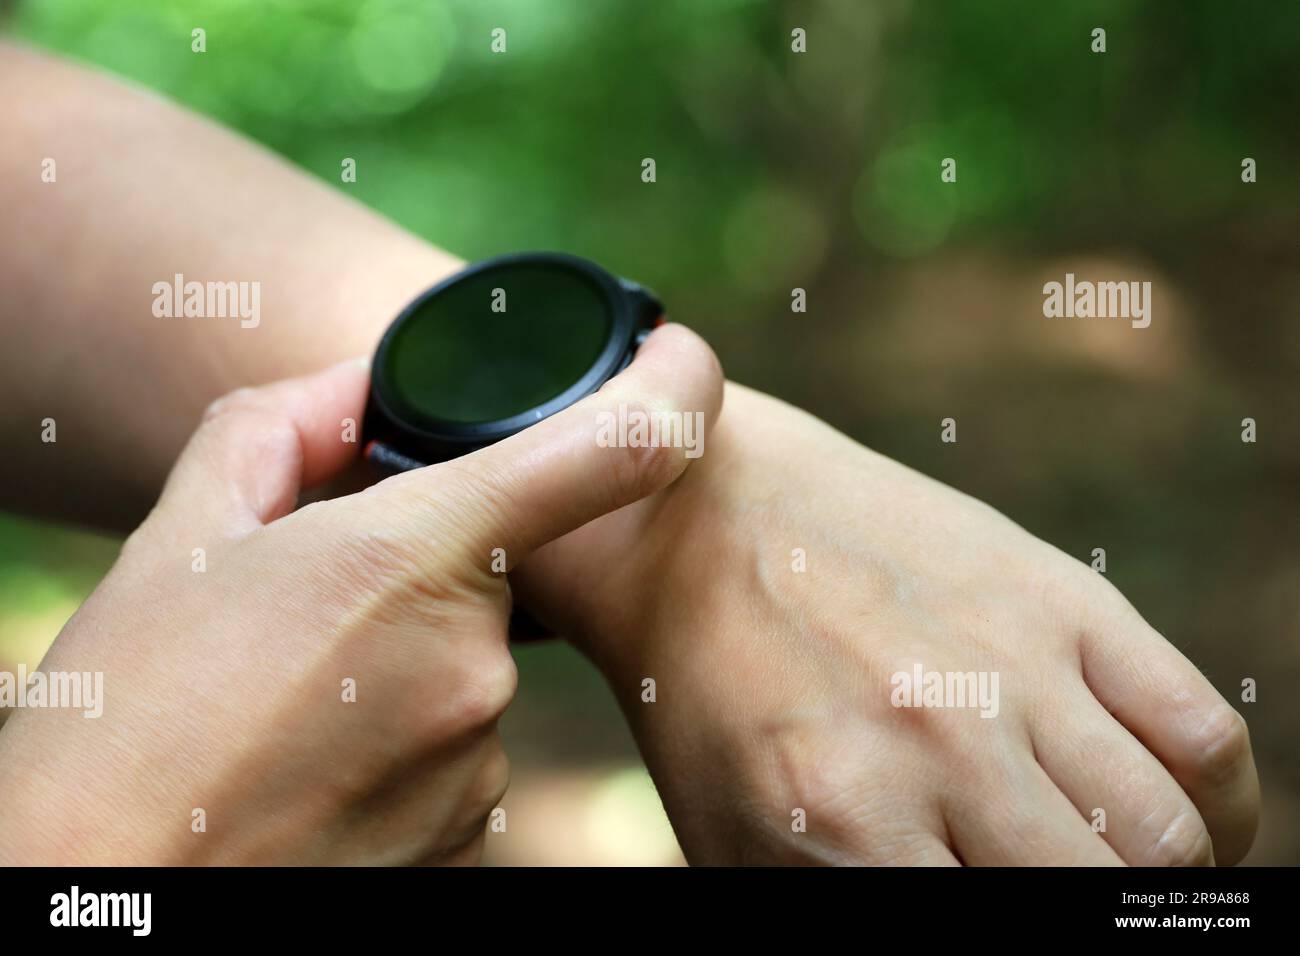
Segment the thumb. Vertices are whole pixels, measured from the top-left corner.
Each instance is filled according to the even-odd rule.
[[[505,549],[507,569],[538,547],[616,509],[647,496],[671,484],[706,447],[705,434],[721,410],[723,375],[714,353],[699,336],[680,325],[664,325],[645,340],[630,366],[591,396],[505,440],[464,457],[390,478],[370,491],[374,519],[390,525],[393,513],[409,516],[400,529],[409,550],[431,568],[455,546],[470,563],[487,567],[494,549]],[[456,541],[444,540],[452,527]]]

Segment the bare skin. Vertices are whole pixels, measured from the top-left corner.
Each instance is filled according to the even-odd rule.
[[[509,767],[495,725],[514,694],[516,677],[507,639],[511,602],[507,576],[491,566],[499,548],[507,568],[541,544],[667,485],[690,464],[679,449],[605,449],[594,442],[596,413],[625,405],[704,409],[715,420],[723,387],[716,359],[698,337],[677,325],[651,335],[630,367],[596,395],[497,445],[461,459],[392,478],[359,493],[293,510],[301,488],[334,474],[355,455],[356,445],[341,441],[338,423],[364,401],[368,369],[355,361],[304,379],[234,393],[211,407],[168,480],[158,505],[127,542],[115,567],[56,639],[42,666],[48,672],[102,672],[105,698],[101,717],[67,709],[19,709],[0,732],[0,860],[12,864],[195,863],[472,863],[480,856],[486,820],[505,790]]]
[[[9,92],[0,102],[0,127],[10,132],[0,153],[0,207],[5,210],[0,258],[3,392],[2,433],[15,441],[16,460],[0,482],[0,503],[12,509],[128,532],[144,518],[172,464],[210,402],[235,389],[309,373],[339,361],[371,354],[385,326],[410,299],[459,266],[459,262],[284,162],[261,147],[146,92],[38,53],[0,42],[0,81]],[[153,284],[179,273],[187,280],[261,282],[261,320],[256,328],[241,328],[238,319],[163,319],[152,315]],[[30,440],[46,417],[56,420],[59,441],[52,445]],[[56,182],[42,182],[42,161],[55,159]],[[79,493],[93,473],[95,495]]]
[[[991,508],[859,446],[801,411],[740,386],[729,385],[724,413],[698,466],[669,490],[585,527],[537,553],[517,576],[516,593],[587,652],[609,678],[632,724],[688,858],[696,862],[849,862],[915,864],[1205,864],[1238,862],[1254,840],[1259,793],[1246,724],[1194,666],[1148,625],[1106,578],[1029,534]],[[1000,707],[991,720],[974,710],[893,707],[891,677],[917,663],[928,671],[999,672]],[[601,588],[565,594],[564,581],[606,569]],[[642,678],[655,677],[658,700],[644,704],[640,692]],[[791,831],[794,810],[806,811],[807,832]],[[1093,832],[1096,809],[1105,810],[1106,831]],[[796,547],[806,554],[806,571],[794,571]]]
[[[1203,677],[1100,577],[981,504],[869,451],[803,413],[739,386],[728,385],[725,407],[698,463],[669,489],[544,546],[511,575],[517,597],[587,653],[608,677],[627,713],[688,857],[694,862],[1051,863],[1232,863],[1250,848],[1258,811],[1258,785],[1244,722]],[[138,521],[207,402],[233,388],[306,372],[369,350],[399,307],[458,263],[244,141],[153,97],[32,53],[0,46],[0,84],[18,94],[0,100],[0,124],[20,130],[0,155],[0,205],[10,212],[0,253],[0,321],[5,329],[3,433],[17,460],[1,490],[8,506],[123,528]],[[150,285],[179,271],[194,279],[260,279],[264,319],[257,330],[158,319],[149,314]],[[973,710],[892,707],[891,675],[920,661],[926,670],[999,672],[999,716],[986,720]],[[57,447],[39,443],[39,421],[49,415],[60,422]],[[44,156],[60,157],[58,185],[38,178]],[[658,684],[655,704],[640,699],[646,676]],[[790,827],[796,810],[806,815],[806,833]],[[806,571],[793,570],[794,548],[805,553]],[[1093,829],[1097,809],[1106,811],[1106,831]]]

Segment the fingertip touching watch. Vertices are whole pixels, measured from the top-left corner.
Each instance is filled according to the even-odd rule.
[[[629,365],[640,343],[663,320],[664,306],[652,292],[585,259],[561,253],[523,253],[482,260],[435,285],[412,301],[394,320],[378,346],[372,363],[371,386],[363,427],[367,459],[386,472],[405,471],[458,457],[510,436],[588,396]]]

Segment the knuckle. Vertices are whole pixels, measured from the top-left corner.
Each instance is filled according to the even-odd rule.
[[[449,694],[448,725],[453,732],[470,733],[494,726],[512,701],[517,687],[517,670],[513,659],[506,648],[502,647],[491,652],[469,656],[461,666]]]
[[[1199,779],[1214,784],[1229,783],[1240,771],[1250,753],[1249,733],[1244,718],[1228,704],[1220,703],[1202,720],[1190,739],[1193,770]]]
[[[1163,829],[1142,860],[1143,865],[1167,867],[1209,866],[1214,864],[1212,843],[1206,827],[1195,812],[1188,808],[1178,812]]]
[[[665,444],[640,444],[617,449],[609,456],[605,476],[610,500],[628,503],[637,500],[670,483],[681,469],[683,460],[682,450]]]
[[[207,423],[227,415],[236,410],[245,410],[256,406],[258,390],[251,387],[240,387],[212,401],[205,409],[201,418],[201,423]]]
[[[283,409],[265,400],[261,390],[253,388],[241,388],[213,402],[203,413],[197,433],[216,443],[233,440],[237,436],[242,444],[254,443],[263,455],[271,458],[292,454],[300,454],[298,430],[291,416]]]
[[[481,813],[488,813],[498,805],[508,789],[510,778],[510,765],[508,757],[499,740],[494,738],[492,748],[478,775],[476,792],[473,801]]]
[[[815,728],[796,718],[779,717],[760,722],[757,731],[764,743],[765,761],[772,784],[763,802],[768,803],[771,797],[776,796],[775,804],[766,806],[776,821],[788,821],[791,810],[797,808],[819,821],[819,826],[829,832],[846,834],[852,831],[854,822],[869,814],[876,803],[869,796],[856,766],[839,758],[837,753],[817,744]]]
[[[510,779],[510,763],[498,735],[494,734],[484,741],[472,775],[466,779],[464,789],[458,793],[457,807],[450,830],[449,841],[468,862],[473,862],[481,855],[484,830],[494,811],[500,804],[507,791]]]
[[[443,666],[433,679],[414,672],[393,695],[397,724],[413,749],[422,754],[459,749],[472,741],[477,747],[479,739],[492,732],[513,698],[517,680],[514,662],[503,646],[498,654],[490,655],[456,651],[456,663]]]

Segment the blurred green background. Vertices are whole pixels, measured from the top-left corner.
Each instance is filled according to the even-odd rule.
[[[1300,67],[1300,6],[1290,2],[979,2],[686,0],[207,0],[21,0],[7,5],[7,32],[131,77],[252,136],[423,236],[468,259],[532,247],[575,251],[656,288],[679,319],[711,339],[732,377],[806,407],[863,442],[991,503],[1037,534],[1081,558],[1104,546],[1113,582],[1235,702],[1245,677],[1259,682],[1259,702],[1246,705],[1264,789],[1264,827],[1249,863],[1300,862],[1300,385]],[[613,702],[594,673],[563,645],[520,648],[521,694],[504,727],[517,771],[505,807],[529,807],[512,847],[490,846],[495,862],[671,862],[678,853]],[[114,541],[0,517],[0,667],[35,661],[114,557]],[[1153,325],[1043,318],[1041,285],[1072,270],[1082,278],[1154,281]],[[939,443],[939,420],[958,419],[959,443]],[[357,183],[339,183],[341,157],[357,159]],[[208,55],[190,53],[192,28],[207,29]],[[1259,421],[1258,444],[1239,441],[1245,416]],[[808,312],[791,313],[791,288],[807,289]],[[1092,28],[1107,29],[1107,53],[1090,52]],[[939,181],[943,158],[957,159],[957,183]],[[1258,183],[1241,182],[1242,158],[1257,160]],[[656,159],[657,183],[640,182],[642,158]],[[491,53],[491,30],[506,29],[507,54]],[[794,27],[807,30],[807,53],[790,51]]]

